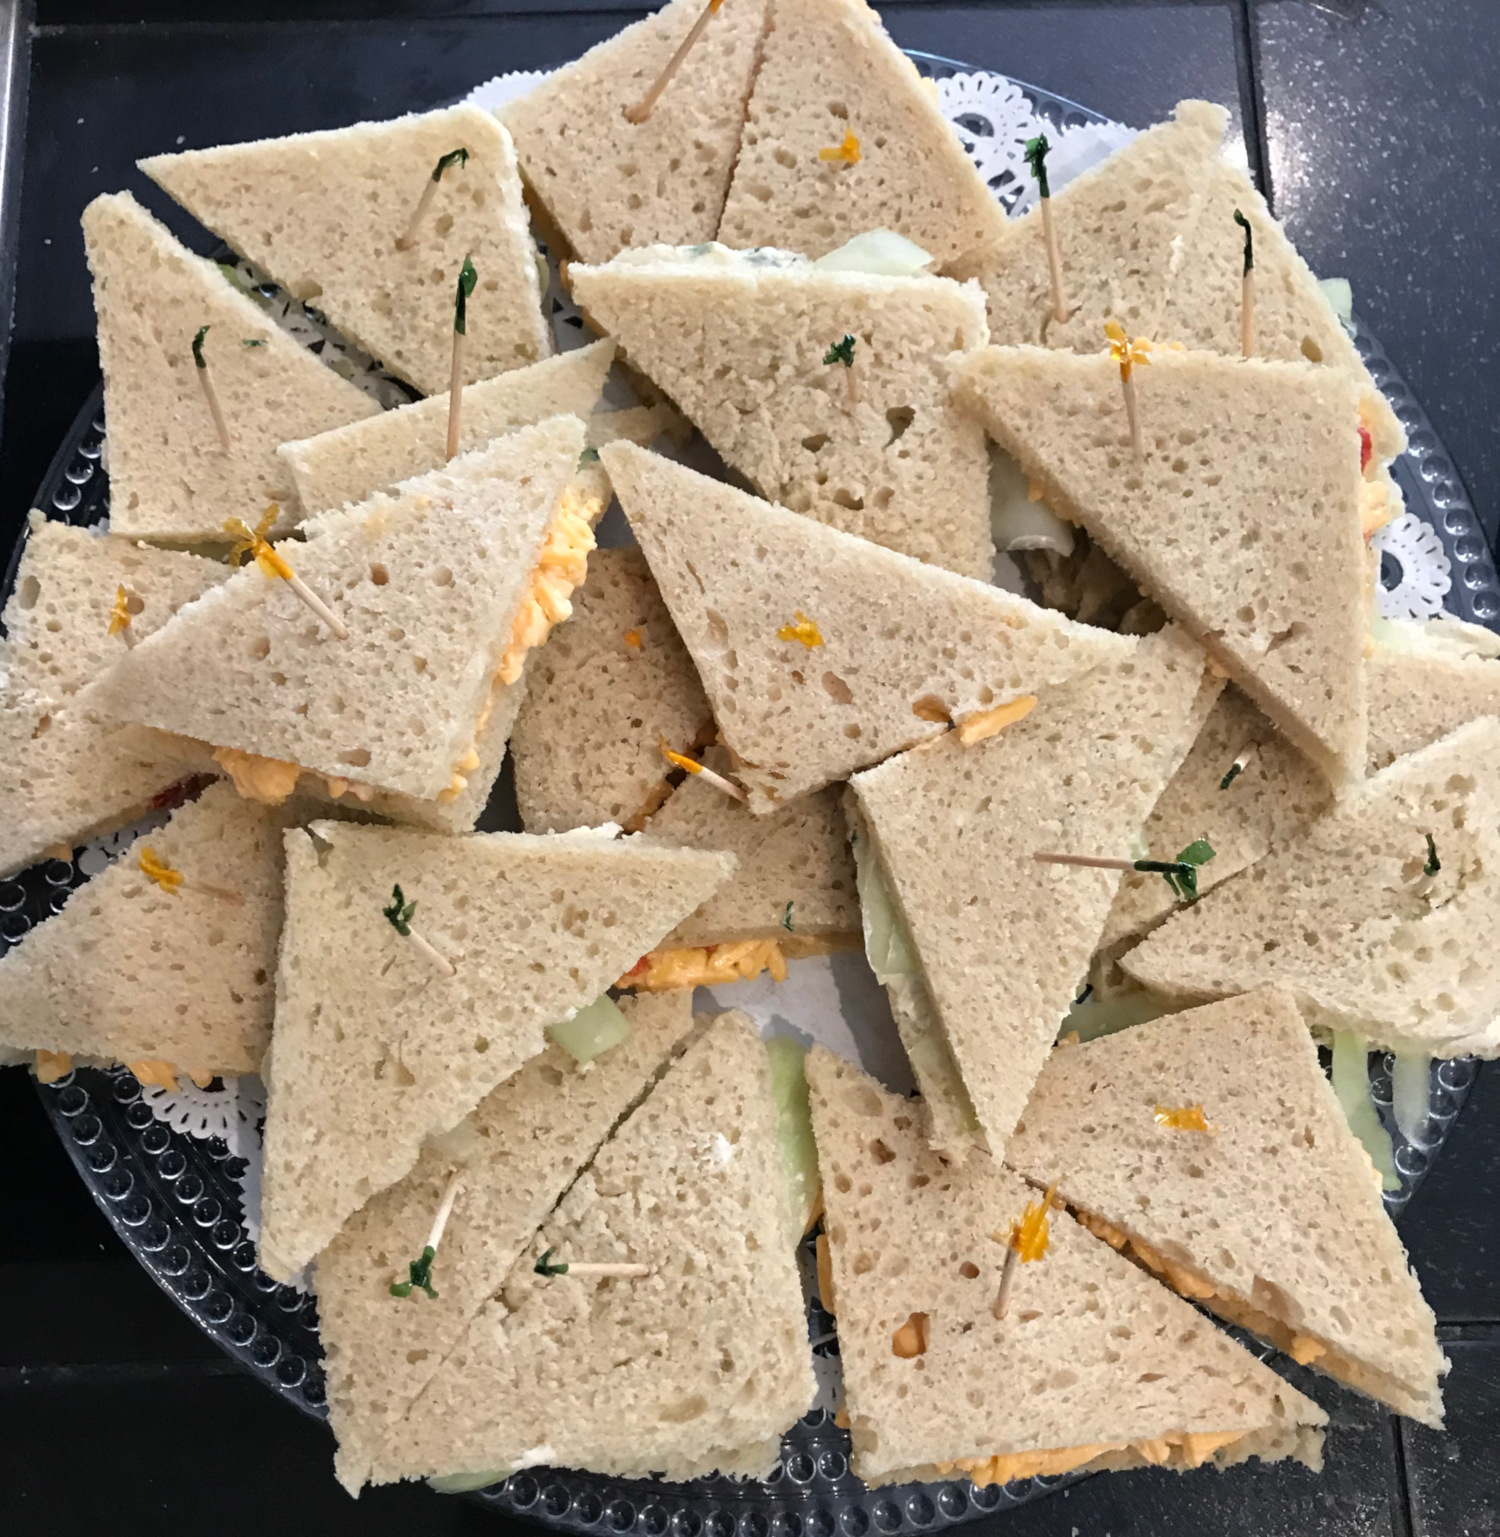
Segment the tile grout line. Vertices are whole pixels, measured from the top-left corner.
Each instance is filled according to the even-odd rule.
[[[1232,0],[1234,45],[1240,85],[1241,109],[1250,174],[1274,213],[1275,204],[1270,161],[1270,151],[1262,86],[1255,6],[1258,0]]]
[[[1406,1458],[1405,1436],[1402,1417],[1390,1414],[1387,1421],[1391,1436],[1391,1465],[1393,1484],[1390,1490],[1390,1500],[1393,1537],[1412,1537],[1416,1529],[1416,1513],[1413,1508]]]

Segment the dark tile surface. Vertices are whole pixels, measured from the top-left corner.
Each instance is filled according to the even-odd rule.
[[[1398,1226],[1414,1262],[1425,1293],[1441,1323],[1500,1322],[1500,1128],[1500,1063],[1483,1066],[1447,1145]]]
[[[1442,1432],[1405,1422],[1401,1426],[1402,1448],[1410,1497],[1412,1537],[1448,1537],[1452,1534],[1493,1533],[1500,1524],[1500,1460],[1493,1454],[1500,1437],[1500,1330],[1492,1326],[1483,1330],[1444,1331],[1444,1346],[1453,1365],[1445,1384],[1446,1420]]]
[[[1255,0],[1259,72],[1271,149],[1270,174],[1276,210],[1316,272],[1350,277],[1358,307],[1418,396],[1457,464],[1492,541],[1500,524],[1500,436],[1494,431],[1494,374],[1500,350],[1500,287],[1493,279],[1493,253],[1500,234],[1500,113],[1495,109],[1494,82],[1500,74],[1500,9],[1490,0],[1343,0],[1315,5],[1303,0]]]

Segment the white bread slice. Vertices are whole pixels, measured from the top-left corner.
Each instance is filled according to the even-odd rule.
[[[357,1211],[316,1262],[314,1279],[328,1387],[329,1420],[337,1439],[336,1474],[350,1494],[357,1494],[386,1438],[439,1367],[568,1187],[630,1107],[644,1095],[693,1024],[690,993],[622,999],[632,1033],[584,1069],[553,1044],[487,1096],[452,1133],[425,1148],[411,1173]],[[461,1181],[432,1271],[436,1297],[393,1298],[388,1287],[421,1252],[451,1176],[461,1169]]]
[[[547,527],[573,474],[583,442],[583,423],[563,416],[509,435],[357,506],[323,514],[308,525],[308,543],[287,549],[293,569],[345,622],[351,638],[339,641],[302,605],[287,583],[251,564],[178,614],[174,622],[126,654],[98,689],[99,704],[120,717],[425,800],[445,791],[469,749]]]
[[[1331,803],[1326,781],[1272,726],[1238,689],[1227,688],[1181,768],[1158,802],[1145,828],[1150,848],[1178,847],[1204,836],[1216,850],[1216,859],[1200,871],[1199,892],[1205,891],[1292,839]],[[1398,644],[1378,644],[1366,660],[1369,701],[1369,771],[1375,772],[1482,715],[1500,716],[1500,668],[1495,659],[1500,637],[1456,621],[1438,620],[1425,625],[1383,623],[1381,631]],[[1144,935],[1175,910],[1171,894],[1159,879],[1132,871],[1125,875],[1099,946],[1107,952]],[[1226,792],[1219,787],[1238,754],[1253,746],[1251,759]]]
[[[286,527],[297,521],[292,481],[275,453],[277,444],[377,414],[380,406],[277,327],[252,301],[227,282],[214,263],[188,251],[126,192],[97,197],[84,211],[82,225],[93,285],[109,438],[112,532],[178,543],[224,540],[224,520],[236,516],[254,525],[269,502],[279,504]],[[191,344],[201,326],[211,327],[202,345],[209,376],[231,433],[232,449],[224,452],[200,384]]]
[[[1310,1025],[1331,1030],[1351,1030],[1386,1048],[1417,1047],[1439,1056],[1500,1054],[1500,957],[1490,937],[1500,889],[1500,721],[1487,716],[1396,762],[1346,793],[1301,835],[1175,915],[1121,960],[1126,972],[1147,987],[1183,1002],[1206,1002],[1278,983],[1293,991]],[[1434,876],[1424,875],[1430,833],[1442,867]]]
[[[1361,487],[1356,386],[1343,375],[1310,366],[1161,350],[1134,374],[1146,460],[1138,465],[1131,449],[1118,367],[1106,352],[1085,357],[1033,348],[990,348],[960,361],[958,393],[1042,489],[1049,507],[1085,528],[1167,612],[1185,626],[1335,786],[1363,777],[1367,731],[1363,651],[1374,579],[1360,521]]]
[[[929,276],[899,278],[821,270],[783,251],[734,252],[710,247],[630,251],[604,266],[572,267],[573,295],[595,329],[616,336],[629,362],[668,394],[730,466],[769,499],[882,545],[987,582],[992,574],[988,456],[981,429],[949,401],[943,359],[988,340],[980,289]],[[854,336],[854,386],[845,367],[824,359],[846,335]]]
[[[1418,625],[1382,623],[1376,646],[1366,661],[1370,698],[1369,768],[1372,773],[1389,766],[1398,757],[1431,743],[1466,722],[1485,715],[1500,717],[1500,639],[1492,631],[1444,617]]]
[[[986,291],[992,339],[1004,345],[1037,344],[1091,351],[1103,345],[1105,321],[1117,319],[1131,334],[1163,339],[1176,334],[1160,328],[1174,269],[1197,256],[1191,238],[1205,189],[1218,163],[1219,148],[1228,116],[1224,108],[1206,101],[1180,101],[1172,118],[1146,130],[1094,168],[1054,192],[1050,200],[1068,312],[1065,323],[1053,320],[1051,285],[1039,202],[1004,227],[994,241],[951,265],[952,276],[978,279]],[[1238,351],[1238,310],[1236,306],[1234,351]],[[1235,265],[1236,303],[1240,267]]]
[[[574,62],[552,74],[496,113],[514,138],[523,178],[547,219],[581,261],[606,261],[625,247],[705,242],[715,236],[735,161],[766,20],[766,0],[738,0],[718,11],[645,122],[631,123],[624,112],[639,103],[700,16],[707,0],[673,0],[652,14],[604,40]]]
[[[134,819],[185,776],[214,767],[195,745],[141,728],[100,721],[89,705],[90,684],[125,650],[126,641],[108,631],[117,589],[124,586],[132,613],[130,634],[138,639],[155,631],[181,606],[227,576],[226,566],[194,556],[152,549],[122,538],[47,520],[33,510],[12,593],[4,609],[5,640],[0,645],[0,802],[9,813],[0,829],[0,874],[20,870],[54,849],[67,848]]]
[[[277,937],[282,919],[282,831],[295,816],[295,807],[271,808],[243,803],[229,786],[217,783],[141,839],[0,959],[0,1044],[122,1061],[161,1060],[186,1073],[229,1075],[257,1071],[270,1035]],[[185,879],[175,894],[164,890],[141,873],[141,849],[147,847]],[[238,894],[239,903],[206,889]]]
[[[467,254],[478,272],[478,286],[468,303],[464,374],[469,384],[541,360],[554,350],[542,309],[537,262],[510,137],[487,111],[460,106],[381,122],[151,157],[138,166],[203,224],[302,302],[315,304],[341,332],[427,396],[446,389],[450,377],[456,277]],[[439,159],[462,146],[470,158],[444,172],[427,215],[408,249],[396,248]],[[313,434],[283,431],[281,441]]]
[[[947,720],[994,707],[1134,653],[1136,640],[1081,626],[1011,593],[919,562],[780,508],[631,445],[609,445],[601,455],[679,632],[696,663],[723,738],[760,813],[946,731]],[[777,636],[802,615],[817,628],[812,644]]]
[[[114,663],[127,646],[121,635],[108,632],[119,586],[126,588],[131,637],[138,642],[157,630],[181,608],[229,575],[224,564],[191,554],[161,550],[101,531],[48,520],[41,511],[32,510],[12,592],[4,607],[4,673],[9,687],[34,690],[56,703],[87,695],[87,685]]]
[[[687,752],[711,725],[711,713],[693,664],[677,633],[641,552],[635,549],[601,549],[590,555],[586,583],[573,594],[573,614],[528,669],[526,702],[520,707],[511,741],[517,802],[523,827],[530,832],[561,831],[613,821],[633,831],[666,794],[670,765],[661,755],[659,739],[678,752]]]
[[[812,939],[842,946],[858,943],[860,920],[854,867],[836,787],[800,797],[768,816],[757,816],[700,777],[688,776],[646,825],[647,834],[666,843],[733,853],[738,861],[735,877],[680,923],[658,948],[698,947],[758,940],[790,941]],[[729,773],[728,754],[712,749],[703,761],[719,773]]]
[[[1200,837],[1215,849],[1215,859],[1199,868],[1198,889],[1201,895],[1255,862],[1270,849],[1295,837],[1332,802],[1326,778],[1280,734],[1241,691],[1232,685],[1224,689],[1183,763],[1160,796],[1145,825],[1143,841],[1154,857],[1166,857]],[[1098,944],[1107,953],[1137,940],[1171,915],[1178,905],[1171,890],[1158,874],[1125,872]],[[1238,756],[1249,750],[1248,762],[1226,789],[1220,786]]]
[[[1200,205],[1184,258],[1177,267],[1156,337],[1185,347],[1241,355],[1242,280],[1244,231],[1233,219],[1238,209],[1251,224],[1255,269],[1254,349],[1258,357],[1325,364],[1353,381],[1360,392],[1362,414],[1371,430],[1377,459],[1394,459],[1405,448],[1405,433],[1318,285],[1318,281],[1241,167],[1218,160],[1203,183]]]
[[[867,231],[887,227],[918,243],[941,264],[996,237],[1006,217],[938,106],[934,90],[889,36],[876,12],[861,0],[772,0],[770,23],[718,238],[737,247],[777,246],[818,256]],[[848,132],[858,139],[858,163],[821,159],[820,150],[839,147]]]
[[[1120,878],[1119,872],[1035,864],[1032,855],[1042,851],[1126,857],[1159,794],[1182,760],[1219,685],[1205,678],[1203,651],[1177,629],[1142,638],[1135,652],[1044,692],[1032,713],[990,739],[965,748],[955,734],[853,777],[851,785],[921,966],[922,976],[990,1148],[999,1157],[1085,974]]]
[[[981,1484],[1027,1474],[1020,1467],[954,1469],[951,1464],[1076,1450],[1083,1467],[1192,1466],[1192,1436],[1234,1437],[1211,1454],[1220,1467],[1245,1460],[1292,1458],[1318,1470],[1325,1414],[1184,1302],[1085,1231],[1063,1210],[1050,1213],[1048,1249],[1039,1260],[1015,1266],[1004,1319],[993,1316],[1009,1228],[1036,1194],[982,1151],[954,1169],[926,1145],[912,1105],[817,1045],[808,1054],[807,1071],[824,1194],[837,1328],[853,1447],[853,1472],[872,1485],[972,1472]],[[893,1337],[915,1313],[925,1315],[926,1350],[904,1359],[893,1352]]]
[[[371,1481],[546,1463],[623,1476],[689,1477],[730,1462],[731,1470],[764,1478],[776,1461],[781,1436],[808,1407],[814,1394],[805,1312],[793,1246],[768,1056],[752,1022],[741,1013],[719,1015],[602,1148],[386,1444]],[[558,1262],[635,1262],[652,1266],[650,1277],[632,1280],[535,1275],[533,1262],[549,1248]]]
[[[284,443],[276,450],[290,471],[301,507],[307,515],[365,500],[375,492],[391,492],[402,480],[442,466],[447,461],[446,442],[449,396],[446,390],[363,421],[351,423],[303,440]],[[587,420],[594,409],[613,359],[614,343],[605,340],[466,386],[462,398],[460,452],[484,447],[496,436],[564,414]]]
[[[1435,1428],[1442,1422],[1439,1376],[1448,1369],[1435,1337],[1435,1322],[1382,1200],[1365,1154],[1319,1064],[1317,1050],[1290,994],[1271,987],[1052,1052],[1006,1152],[1006,1161],[1040,1188],[1057,1182],[1060,1199],[1085,1218],[1097,1218],[1144,1249],[1144,1262],[1231,1323],[1243,1325],[1312,1366]],[[1200,1107],[1212,1133],[1171,1129],[1155,1122],[1156,1110]]]
[[[607,833],[538,838],[522,834],[476,835],[459,840],[408,830],[321,822],[287,835],[287,917],[279,958],[274,1051],[266,1070],[268,1100],[260,1261],[269,1274],[287,1280],[326,1246],[353,1211],[412,1169],[425,1136],[445,1131],[546,1045],[545,1030],[591,1002],[733,872],[733,858],[616,840]],[[455,968],[447,977],[383,916],[397,884],[418,905],[412,927]]]

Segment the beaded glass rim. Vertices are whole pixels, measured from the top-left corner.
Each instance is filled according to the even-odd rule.
[[[315,1297],[271,1280],[256,1266],[255,1247],[241,1212],[243,1161],[219,1138],[194,1138],[162,1122],[128,1069],[79,1068],[54,1084],[38,1086],[45,1107],[82,1178],[128,1248],[173,1301],[234,1360],[307,1414],[327,1418]],[[710,1477],[679,1485],[655,1480],[619,1480],[571,1470],[527,1469],[473,1495],[494,1509],[569,1533],[638,1533],[650,1537],[854,1537],[934,1530],[1034,1500],[1085,1475],[1042,1477],[977,1490],[965,1479],[869,1489],[848,1471],[849,1439],[826,1407],[814,1407],[788,1434],[773,1478],[763,1482]],[[1393,468],[1410,510],[1434,530],[1457,575],[1446,605],[1462,618],[1500,629],[1500,581],[1476,514],[1426,415],[1364,324],[1351,325],[1358,350],[1407,431],[1410,449]],[[1392,1138],[1399,1187],[1384,1196],[1393,1217],[1409,1202],[1444,1143],[1478,1069],[1472,1058],[1433,1063],[1427,1119],[1409,1141],[1393,1123],[1390,1057],[1376,1053],[1369,1064],[1372,1101]],[[109,515],[102,386],[86,404],[50,465],[37,501],[48,515],[86,526]],[[388,406],[406,398],[403,387],[332,333],[316,311],[304,311],[230,255],[239,282],[312,350],[336,349],[340,371]],[[76,862],[53,860],[0,885],[0,942],[7,946],[58,909],[84,877]],[[1059,130],[1107,120],[1078,104],[1022,82],[1014,82],[1041,118]],[[838,1352],[831,1319],[813,1297],[809,1304],[809,1337],[825,1385]],[[911,51],[920,71],[936,80],[973,72],[971,65]],[[9,593],[22,547],[19,542],[3,581]],[[810,1239],[799,1254],[805,1272],[812,1270]],[[1242,1334],[1241,1339],[1264,1358],[1273,1352]]]

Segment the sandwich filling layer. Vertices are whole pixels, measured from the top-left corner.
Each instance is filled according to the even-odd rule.
[[[1398,1402],[1411,1398],[1410,1389],[1397,1379],[1357,1361],[1327,1341],[1297,1329],[1240,1296],[1219,1287],[1193,1267],[1168,1258],[1143,1240],[1129,1235],[1099,1216],[1074,1209],[1075,1216],[1092,1233],[1118,1251],[1128,1248],[1132,1257],[1181,1295],[1202,1304],[1222,1318],[1268,1341],[1301,1366],[1315,1366],[1318,1370],[1381,1401]]]
[[[857,935],[791,936],[785,939],[755,940],[705,946],[668,949],[649,953],[618,981],[617,986],[645,992],[657,992],[683,988],[720,985],[754,978],[767,971],[776,983],[787,980],[787,961],[858,947]]]
[[[1132,1453],[1151,1466],[1169,1466],[1180,1469],[1197,1468],[1210,1459],[1216,1452],[1246,1437],[1247,1431],[1208,1432],[1167,1432],[1161,1437],[1129,1442],[1120,1441],[997,1455],[984,1459],[961,1459],[936,1465],[938,1473],[947,1475],[955,1471],[963,1472],[977,1488],[1041,1476],[1057,1476],[1072,1472],[1109,1453]]]

